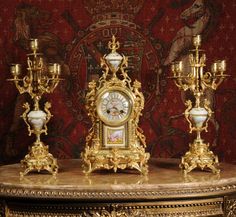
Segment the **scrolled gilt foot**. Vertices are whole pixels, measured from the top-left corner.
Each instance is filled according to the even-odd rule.
[[[220,170],[216,167],[218,164],[218,157],[214,155],[212,151],[209,151],[208,146],[207,144],[203,150],[205,151],[201,152],[198,152],[196,147],[192,145],[191,148],[191,150],[186,153],[184,157],[182,157],[180,165],[179,164],[180,167],[183,171],[184,175],[188,174],[190,172],[194,169],[197,168],[201,168],[199,169],[203,170],[206,168],[210,169],[214,174],[219,174],[220,172]]]
[[[35,171],[40,172],[44,170],[48,171],[50,173],[55,177],[58,172],[58,166],[57,161],[53,156],[53,155],[48,152],[48,146],[45,145],[41,142],[35,142],[31,148],[30,147],[29,155],[28,153],[22,161],[21,159],[21,164],[24,169],[25,169],[24,172],[21,172],[20,175],[22,177],[26,175],[30,172]]]

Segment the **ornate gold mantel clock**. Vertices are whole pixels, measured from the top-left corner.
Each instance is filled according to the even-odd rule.
[[[92,122],[92,126],[86,138],[86,145],[85,150],[82,154],[84,172],[89,173],[98,169],[113,169],[115,173],[119,169],[124,169],[128,168],[137,170],[142,174],[146,174],[148,171],[148,167],[147,162],[150,156],[149,153],[145,153],[145,149],[146,145],[145,138],[141,129],[138,125],[140,116],[144,107],[144,98],[142,92],[140,91],[141,83],[136,80],[133,83],[127,73],[126,68],[128,65],[128,58],[116,52],[120,45],[114,36],[112,36],[112,41],[108,42],[108,46],[111,51],[108,55],[104,55],[101,59],[102,76],[100,78],[97,82],[93,81],[89,82],[88,88],[89,88],[86,98],[86,107]]]

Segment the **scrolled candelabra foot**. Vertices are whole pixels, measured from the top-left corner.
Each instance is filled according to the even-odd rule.
[[[29,152],[21,162],[22,167],[25,169],[24,172],[20,172],[20,176],[22,177],[29,173],[30,172],[35,171],[39,172],[43,171],[47,171],[53,175],[55,177],[58,172],[58,166],[57,161],[53,156],[53,155],[49,153],[48,148],[49,147],[41,142],[35,142],[31,148],[30,148]]]
[[[199,169],[204,170],[207,168],[211,170],[213,174],[219,174],[221,170],[216,167],[219,165],[218,158],[213,152],[209,150],[209,144],[204,143],[202,140],[200,141],[195,140],[193,144],[190,144],[190,151],[189,151],[182,157],[180,165],[179,164],[180,167],[183,171],[184,175],[186,175],[194,169],[197,168],[201,168]]]

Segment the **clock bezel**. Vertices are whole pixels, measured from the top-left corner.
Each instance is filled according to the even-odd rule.
[[[124,87],[115,87],[114,86],[110,87],[102,88],[101,91],[98,92],[96,103],[97,112],[98,116],[102,122],[109,126],[119,126],[126,123],[129,119],[133,111],[133,109],[134,101],[133,96],[129,89],[127,89]],[[101,108],[102,98],[107,92],[117,92],[121,93],[129,102],[129,105],[127,114],[123,118],[115,120],[111,120],[106,117],[103,113]]]

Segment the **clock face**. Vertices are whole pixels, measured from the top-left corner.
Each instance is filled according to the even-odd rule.
[[[100,117],[106,124],[115,125],[123,123],[127,120],[130,114],[131,110],[131,101],[127,94],[124,93],[120,91],[107,91],[101,95],[100,99],[98,103],[98,114]]]

